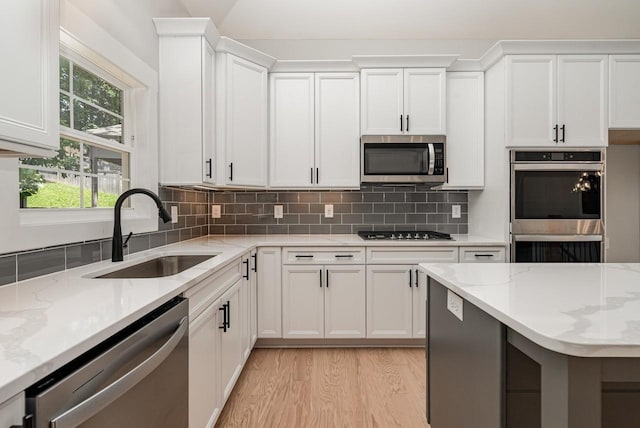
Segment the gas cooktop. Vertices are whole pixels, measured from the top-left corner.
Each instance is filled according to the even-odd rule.
[[[407,231],[385,232],[361,231],[357,233],[362,239],[369,240],[410,240],[414,241],[421,240],[453,240],[450,234],[432,231]]]

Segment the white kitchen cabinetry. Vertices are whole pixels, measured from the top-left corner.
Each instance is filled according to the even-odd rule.
[[[251,261],[249,252],[242,257],[242,280],[239,292],[239,310],[242,315],[239,319],[239,321],[241,332],[241,340],[242,356],[243,360],[247,360],[252,348],[251,344],[250,319],[250,285],[251,269],[250,265]]]
[[[426,330],[427,312],[426,308],[427,290],[428,285],[427,283],[428,279],[427,274],[416,268],[414,272],[417,278],[414,283],[415,285],[413,299],[413,338],[426,338]]]
[[[240,297],[242,284],[242,281],[239,281],[220,298],[218,307],[218,325],[223,327],[220,331],[219,353],[220,375],[219,384],[220,388],[221,405],[223,406],[230,394],[240,374],[244,361],[242,345],[242,322],[241,318],[246,314],[241,311]]]
[[[22,0],[20,1],[5,1],[0,3],[0,36],[4,42],[0,46],[0,58],[2,58],[0,88],[0,157],[12,157],[29,155],[42,156],[55,156],[59,145],[59,0]]]
[[[523,147],[605,147],[608,143],[607,103],[608,99],[608,71],[606,55],[514,55],[506,57],[506,146]]]
[[[459,259],[461,263],[502,263],[506,262],[506,256],[505,247],[497,247],[459,247]]]
[[[155,20],[159,38],[159,85],[160,135],[160,183],[166,185],[215,185],[215,56],[213,46],[216,42],[207,37],[212,25],[210,19],[198,18],[161,18]],[[183,34],[185,26],[191,29],[191,34]]]
[[[17,426],[22,426],[22,419],[25,413],[25,398],[24,393],[20,393],[15,396],[0,404],[0,426],[4,427]]]
[[[281,307],[282,287],[282,255],[281,248],[277,247],[264,247],[258,249],[257,256],[257,338],[282,338],[282,311]]]
[[[270,188],[304,188],[315,187],[358,188],[360,183],[359,134],[358,130],[359,112],[359,75],[355,73],[271,73],[270,81]]]
[[[216,57],[217,67],[217,88],[216,107],[218,151],[217,174],[217,184],[229,186],[267,187],[267,69],[262,66],[228,53],[218,53]]]
[[[361,91],[361,134],[366,135],[388,135],[407,134],[414,135],[445,134],[446,130],[446,73],[444,68],[410,68],[406,69],[366,69],[361,71],[362,86]]]
[[[257,268],[257,250],[253,249],[250,253],[251,273],[249,283],[249,327],[250,347],[253,348],[257,340]]]
[[[452,72],[446,74],[447,86],[447,132],[446,156],[447,160],[447,182],[443,188],[482,188],[484,184],[484,72]]]
[[[364,249],[360,247],[348,248],[306,248],[295,247],[284,249],[282,308],[283,338],[364,338],[366,332],[365,297],[366,293],[365,274],[364,257]]]
[[[609,93],[609,127],[616,129],[629,129],[640,128],[640,55],[609,55],[609,76],[610,80]]]

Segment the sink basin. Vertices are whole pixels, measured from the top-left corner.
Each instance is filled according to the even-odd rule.
[[[154,278],[172,276],[214,257],[216,255],[169,255],[155,258],[118,270],[94,277],[97,278],[118,278],[122,279],[131,278]]]

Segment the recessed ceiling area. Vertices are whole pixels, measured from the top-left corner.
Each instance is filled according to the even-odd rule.
[[[192,16],[210,16],[223,35],[236,39],[280,39],[284,40],[325,39],[418,39],[455,40],[547,39],[640,38],[640,0],[398,0],[180,0]]]

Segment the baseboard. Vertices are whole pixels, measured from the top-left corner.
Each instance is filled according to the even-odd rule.
[[[358,347],[426,347],[426,339],[331,339],[292,339],[270,338],[259,338],[254,346],[257,348],[324,348],[349,347],[353,348]]]

